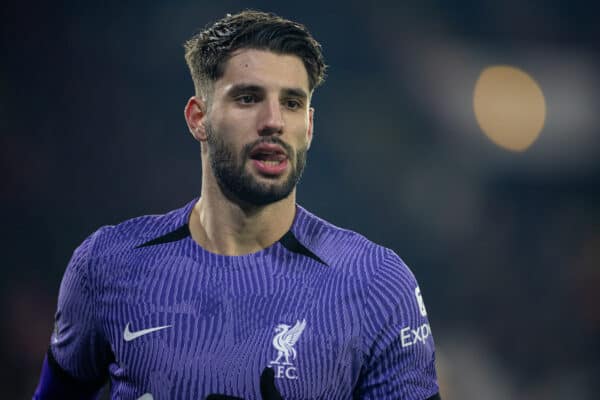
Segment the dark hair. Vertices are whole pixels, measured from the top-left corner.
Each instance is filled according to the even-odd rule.
[[[226,62],[236,50],[246,48],[272,51],[281,54],[288,54],[298,56],[303,62],[307,72],[310,92],[324,81],[326,67],[321,50],[321,45],[315,40],[304,26],[298,23],[285,19],[274,14],[252,10],[246,10],[234,15],[228,14],[223,18],[196,34],[185,43],[185,58],[190,70],[197,94],[208,96],[210,86],[223,75]]]

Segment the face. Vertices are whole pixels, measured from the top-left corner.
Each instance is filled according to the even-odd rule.
[[[296,56],[276,54],[268,51],[246,49],[235,53],[226,64],[223,77],[215,82],[210,106],[203,121],[206,138],[207,156],[214,178],[225,195],[231,199],[258,206],[269,204],[288,197],[293,191],[301,176],[312,136],[313,111],[309,105],[308,75],[302,61]]]

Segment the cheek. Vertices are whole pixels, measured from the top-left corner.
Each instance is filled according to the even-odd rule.
[[[216,136],[219,141],[229,147],[235,147],[239,148],[244,139],[243,129],[236,121],[229,118],[214,118],[209,122],[211,122],[212,132],[214,136]]]
[[[244,143],[248,141],[256,138],[256,127],[254,123],[255,120],[252,115],[240,115],[240,113],[232,112],[233,113],[228,113],[226,118],[222,117],[218,121],[219,130],[222,134],[230,142]]]
[[[293,133],[293,136],[297,138],[301,141],[305,141],[309,139],[310,136],[311,126],[310,120],[308,116],[295,116],[286,121],[286,125],[288,132]]]
[[[299,129],[298,130],[298,134],[296,135],[297,141],[297,146],[299,149],[302,148],[306,148],[310,147],[310,144],[312,140],[312,136],[311,132],[310,127],[309,125],[304,125]]]

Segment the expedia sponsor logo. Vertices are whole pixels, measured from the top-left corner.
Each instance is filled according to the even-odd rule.
[[[411,327],[406,327],[401,329],[400,334],[402,346],[404,348],[412,346],[420,343],[425,345],[425,341],[431,336],[431,329],[429,323],[425,323],[415,329]]]

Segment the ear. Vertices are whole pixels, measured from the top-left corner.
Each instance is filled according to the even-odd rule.
[[[311,106],[309,109],[308,119],[308,123],[307,140],[308,141],[307,150],[310,149],[311,143],[313,138],[314,120],[314,113],[315,109]]]
[[[184,109],[184,115],[190,132],[194,138],[200,142],[206,141],[207,137],[205,125],[206,115],[206,102],[202,99],[196,96],[192,96],[188,101]]]

